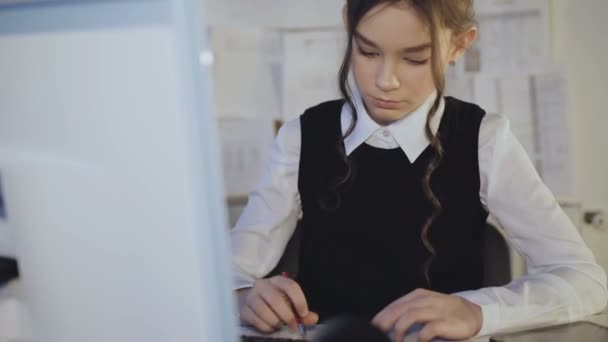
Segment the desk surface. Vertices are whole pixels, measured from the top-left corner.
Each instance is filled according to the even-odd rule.
[[[17,338],[23,338],[25,334],[23,328],[17,318],[18,312],[21,308],[20,294],[18,282],[14,282],[3,288],[0,288],[0,342],[8,341]],[[241,335],[248,336],[255,336],[278,339],[297,340],[301,338],[297,332],[292,332],[287,329],[285,329],[270,335],[262,335],[258,333],[251,328],[245,327],[241,327]],[[586,318],[584,321],[595,323],[608,328],[608,311],[604,313]],[[467,340],[467,342],[490,342],[490,337],[480,337],[473,339]],[[414,333],[405,338],[404,342],[417,342],[417,335]],[[308,329],[308,339],[313,339],[318,328]]]
[[[278,332],[268,335],[263,335],[258,333],[251,328],[247,327],[241,327],[241,336],[256,336],[274,339],[286,339],[297,340],[301,339],[297,332],[292,332],[287,329],[284,329]],[[583,320],[584,321],[595,323],[608,328],[608,313],[601,314],[589,317]],[[491,337],[485,336],[463,341],[464,342],[489,342]],[[417,334],[413,333],[405,338],[404,342],[417,342]],[[307,336],[307,340],[312,340],[315,336],[315,332],[319,330],[318,328],[316,329],[309,329]],[[434,340],[437,342],[441,342],[443,340]]]

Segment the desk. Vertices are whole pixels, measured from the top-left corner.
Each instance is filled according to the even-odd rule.
[[[25,327],[22,321],[24,310],[21,298],[19,282],[14,281],[4,288],[0,288],[0,342],[15,341],[28,341],[26,333]],[[270,335],[262,335],[250,328],[245,327],[241,327],[240,330],[241,335],[250,336],[260,336],[273,338],[294,339],[300,339],[299,335],[286,329]],[[608,311],[601,314],[589,317],[583,320],[601,325],[608,328]],[[481,337],[465,341],[467,342],[489,342],[489,337]],[[405,339],[404,342],[416,342],[416,334],[412,334]],[[315,333],[319,329],[309,329],[308,339],[315,338]],[[581,342],[586,342],[582,339]]]
[[[297,340],[301,338],[296,332],[292,332],[286,329],[280,331],[269,335],[262,335],[258,333],[252,329],[247,327],[241,327],[241,335],[246,336],[257,336],[270,338],[291,339]],[[608,313],[604,313],[589,317],[583,320],[584,321],[595,323],[603,326],[608,328]],[[483,336],[485,337],[480,337],[463,341],[461,342],[490,342],[490,336]],[[415,334],[411,334],[405,338],[404,342],[417,342],[417,334],[413,333]],[[310,329],[307,335],[307,339],[314,339],[317,329]],[[434,340],[437,342],[442,342],[442,340]],[[585,342],[582,339],[581,342]]]

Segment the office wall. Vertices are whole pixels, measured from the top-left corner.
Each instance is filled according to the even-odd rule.
[[[605,19],[605,15],[608,11],[608,0],[552,0],[552,53],[554,61],[565,66],[569,77],[569,90],[575,162],[575,185],[578,196],[582,200],[584,209],[602,209],[604,213],[608,213],[608,154],[606,150],[608,139],[606,132],[608,125],[608,114],[606,110],[606,82],[608,78],[608,40],[605,35],[608,30],[608,23]],[[584,238],[594,251],[599,262],[608,270],[608,251],[605,246],[608,245],[608,225],[604,224],[603,230],[588,226],[582,228]]]
[[[343,23],[340,15],[344,0],[255,0],[206,0],[206,6],[209,12],[214,14],[209,19],[210,25],[226,25],[249,26],[271,28],[286,28],[297,29],[315,27],[332,27]]]

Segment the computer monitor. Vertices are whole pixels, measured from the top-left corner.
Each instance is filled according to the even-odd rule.
[[[5,257],[13,257],[14,255],[13,247],[14,245],[10,228],[8,226],[4,201],[3,195],[2,184],[2,176],[0,173],[0,258]]]
[[[237,341],[236,324],[230,287],[228,246],[216,127],[209,82],[211,57],[205,51],[201,2],[184,0],[1,1],[0,12],[0,166],[7,225],[14,229],[16,253],[20,266],[22,288],[33,341],[76,342]]]

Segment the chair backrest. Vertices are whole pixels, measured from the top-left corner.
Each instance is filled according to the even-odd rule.
[[[509,245],[497,226],[492,225],[494,224],[487,223],[484,235],[484,248],[483,253],[484,263],[484,275],[483,286],[485,287],[502,286],[507,284],[512,280],[511,265],[511,257]]]
[[[297,278],[299,266],[299,258],[300,242],[302,230],[302,222],[300,219],[297,223],[296,228],[285,249],[281,258],[278,263],[273,270],[269,273],[268,277],[279,275],[284,272],[286,272],[292,277]]]
[[[487,222],[484,234],[484,249],[483,251],[484,265],[483,287],[501,286],[508,284],[511,280],[511,262],[509,246],[497,227]],[[279,275],[283,272],[287,272],[294,277],[297,277],[301,231],[302,227],[301,221],[298,221],[295,231],[288,243],[282,257],[276,267],[270,272],[268,276],[272,276]]]

